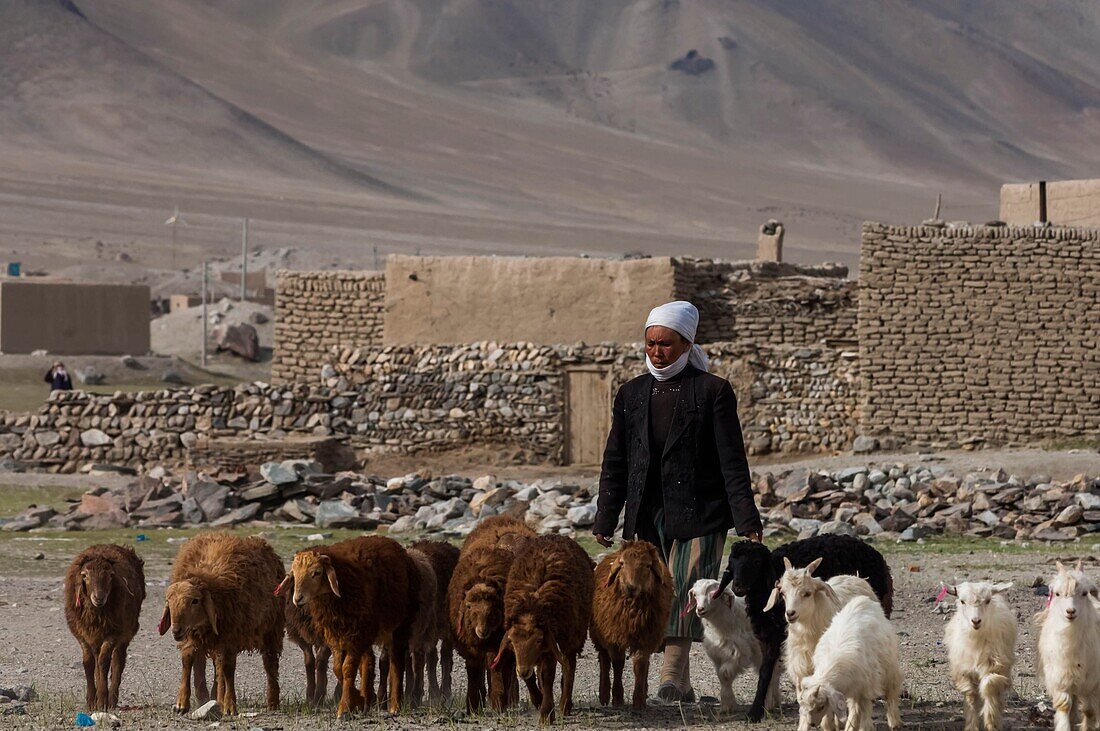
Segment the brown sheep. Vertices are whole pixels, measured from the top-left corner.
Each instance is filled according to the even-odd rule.
[[[87,683],[86,706],[91,711],[117,708],[120,682],[126,662],[127,647],[138,630],[141,607],[146,595],[143,562],[131,548],[112,544],[101,544],[89,547],[75,557],[67,572],[64,584],[65,617],[70,630],[82,648],[84,669]]]
[[[293,602],[298,607],[308,604],[314,622],[334,656],[334,672],[342,687],[337,712],[338,719],[374,705],[375,642],[394,660],[389,666],[389,711],[398,712],[403,698],[403,672],[407,659],[411,629],[418,607],[419,576],[412,559],[396,541],[382,536],[366,536],[300,551],[295,555],[291,570],[294,585]],[[356,687],[356,674],[362,674],[362,694]]]
[[[509,648],[514,653],[517,673],[527,681],[530,689],[537,670],[537,686],[542,695],[532,693],[532,703],[539,707],[541,723],[552,723],[554,716],[553,684],[556,663],[563,665],[560,710],[563,716],[572,712],[572,696],[577,660],[587,637],[591,616],[594,590],[593,563],[584,550],[572,539],[559,535],[546,535],[527,541],[518,552],[509,572],[505,597],[505,630],[494,665],[501,661]]]
[[[654,546],[646,541],[624,541],[621,548],[605,557],[595,569],[595,591],[590,635],[598,654],[600,671],[599,702],[606,706],[610,699],[615,706],[623,705],[623,672],[626,652],[631,652],[634,676],[633,708],[641,710],[646,708],[650,656],[659,650],[663,642],[673,597],[672,578]],[[611,672],[614,668],[614,685],[612,690]]]
[[[275,592],[283,598],[284,613],[287,637],[302,650],[306,675],[306,699],[309,704],[316,707],[324,703],[327,693],[327,680],[329,663],[331,652],[322,635],[313,622],[308,606],[298,607],[293,604],[293,589],[288,587],[292,582],[292,575],[288,573]]]
[[[428,650],[426,670],[429,684],[429,698],[434,701],[451,698],[454,640],[447,619],[447,598],[448,590],[460,553],[457,547],[444,541],[420,540],[411,544],[410,548],[424,552],[430,560],[437,580],[438,642],[438,651],[434,645]],[[442,676],[437,678],[437,663]]]
[[[215,662],[216,698],[225,714],[238,713],[235,679],[237,655],[242,652],[256,651],[261,653],[267,678],[266,699],[269,710],[279,707],[278,669],[283,640],[284,618],[282,603],[271,591],[284,576],[284,565],[270,545],[259,537],[241,538],[227,533],[203,533],[186,542],[177,553],[158,631],[163,636],[170,628],[181,652],[182,674],[175,710],[184,714],[190,707],[190,676],[194,670],[196,686],[205,686],[205,659],[210,656]]]
[[[496,653],[503,633],[504,593],[508,572],[515,555],[511,548],[502,548],[497,545],[512,546],[534,538],[534,532],[522,522],[506,516],[493,516],[481,522],[466,539],[448,589],[448,619],[455,646],[466,662],[467,676],[467,711],[478,712],[483,708],[486,698],[485,680],[488,672],[490,706],[498,712],[518,701],[518,688],[512,668],[513,656],[507,652],[495,669],[489,667]]]
[[[415,566],[419,579],[419,586],[417,600],[418,607],[410,629],[409,652],[405,670],[408,675],[405,698],[412,707],[418,706],[422,700],[424,688],[424,669],[429,649],[434,648],[438,638],[441,621],[437,600],[438,586],[433,566],[427,555],[421,551],[411,548],[406,551]],[[380,666],[385,673],[388,669],[389,657],[384,654]],[[380,687],[379,697],[383,699],[386,695]]]

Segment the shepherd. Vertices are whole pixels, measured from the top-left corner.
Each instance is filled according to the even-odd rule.
[[[718,579],[727,532],[733,527],[739,535],[760,542],[763,526],[755,499],[733,389],[728,380],[708,373],[708,358],[695,340],[699,319],[698,309],[688,301],[674,301],[652,309],[644,329],[647,372],[627,382],[618,390],[613,405],[612,424],[604,452],[593,535],[600,544],[609,547],[624,508],[623,539],[643,539],[655,544],[671,572],[675,589],[674,606],[668,621],[658,698],[671,702],[694,702],[695,694],[690,681],[689,654],[692,641],[702,641],[703,625],[694,612],[681,616],[679,609],[688,602],[691,588],[698,579]]]

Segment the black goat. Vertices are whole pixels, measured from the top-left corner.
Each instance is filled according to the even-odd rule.
[[[756,695],[748,713],[749,720],[756,722],[763,718],[765,701],[787,633],[784,605],[781,594],[771,611],[764,611],[773,590],[784,571],[783,558],[788,559],[794,567],[804,567],[819,557],[824,560],[813,575],[825,580],[838,575],[857,575],[867,580],[878,597],[888,618],[892,611],[893,583],[889,567],[880,553],[867,543],[850,536],[824,535],[785,544],[772,551],[762,544],[749,541],[739,541],[732,546],[726,569],[723,575],[719,593],[729,584],[735,594],[745,599],[747,613],[762,647],[762,658]]]

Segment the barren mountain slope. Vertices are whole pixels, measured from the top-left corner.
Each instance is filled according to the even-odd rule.
[[[773,215],[787,222],[789,251],[795,260],[839,259],[855,265],[860,220],[915,221],[929,215],[936,192],[944,192],[946,217],[984,220],[996,216],[996,188],[1002,180],[1093,175],[1090,164],[1100,156],[1100,54],[1097,44],[1100,8],[1071,0],[919,0],[72,0],[84,17],[62,9],[63,0],[14,0],[6,13],[27,26],[28,8],[49,7],[50,27],[37,31],[44,40],[27,42],[25,30],[0,29],[9,51],[0,48],[0,72],[42,56],[58,67],[19,81],[20,103],[0,105],[2,140],[36,152],[22,157],[21,176],[60,165],[78,183],[90,159],[140,177],[156,170],[187,189],[189,209],[215,216],[252,215],[266,220],[275,245],[331,248],[335,256],[362,266],[377,244],[386,251],[608,254],[632,250],[723,256],[749,255],[758,223]],[[154,204],[76,187],[65,195],[126,205]],[[202,195],[208,175],[239,181],[240,200],[230,191]],[[298,175],[310,181],[265,198],[263,188]],[[120,91],[103,80],[121,80],[133,96],[118,104]],[[150,75],[183,84],[168,93]]]

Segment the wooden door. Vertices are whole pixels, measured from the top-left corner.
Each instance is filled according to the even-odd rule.
[[[594,367],[579,367],[567,370],[567,405],[566,463],[584,465],[598,464],[602,461],[603,451],[610,428],[612,403],[611,378],[608,370]]]

